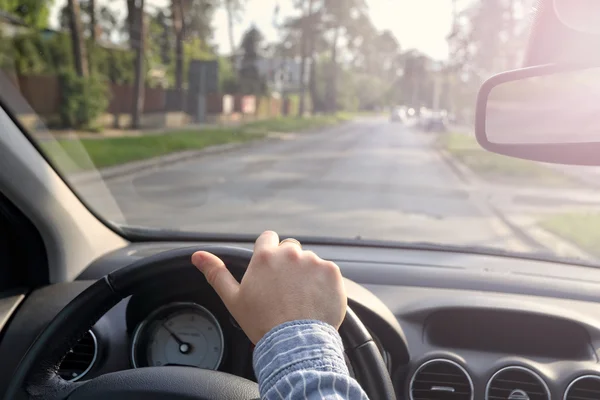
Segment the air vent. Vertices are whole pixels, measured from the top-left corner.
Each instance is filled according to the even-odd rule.
[[[58,373],[62,378],[68,381],[77,381],[86,375],[93,366],[97,356],[97,341],[93,331],[88,331],[80,340],[67,354],[59,366]]]
[[[486,390],[486,400],[495,400],[499,399],[516,400],[550,400],[549,390],[546,384],[540,376],[534,372],[526,368],[515,366],[510,366],[502,369],[495,373],[489,381]]]
[[[572,381],[565,391],[564,400],[595,400],[600,399],[600,376],[588,375],[577,378],[573,382]]]
[[[470,377],[464,368],[452,361],[444,359],[435,359],[427,362],[420,366],[414,374],[410,383],[410,400],[473,400],[473,385]]]

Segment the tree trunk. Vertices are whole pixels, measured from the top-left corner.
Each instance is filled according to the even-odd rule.
[[[316,62],[314,54],[311,54],[310,58],[309,81],[308,85],[309,87],[309,94],[311,101],[312,108],[311,113],[313,114],[317,112],[320,112],[322,108],[318,97],[316,77]]]
[[[183,105],[183,73],[184,53],[183,48],[184,40],[183,3],[182,5],[183,0],[172,0],[171,4],[172,12],[173,26],[175,37],[175,88],[179,104],[177,105],[180,109]]]
[[[339,38],[340,30],[340,26],[335,28],[334,36],[332,41],[331,56],[331,73],[329,85],[328,96],[328,103],[327,108],[328,112],[333,113],[337,112],[337,77],[338,73],[337,62],[337,46]]]
[[[81,77],[87,77],[89,73],[85,44],[83,39],[82,26],[80,16],[79,0],[68,0],[69,21],[73,53],[76,72]]]
[[[130,45],[131,49],[136,49],[134,41],[136,35],[134,33],[134,28],[136,12],[136,0],[127,0],[127,9],[128,11],[126,23],[129,36]]]
[[[299,103],[298,116],[300,117],[304,116],[305,110],[305,105],[306,83],[305,77],[306,73],[306,63],[308,54],[308,42],[310,34],[310,26],[309,22],[311,15],[312,17],[313,0],[308,0],[308,7],[305,13],[305,17],[302,25],[301,50],[300,80]]]
[[[133,129],[138,129],[140,126],[140,119],[143,112],[144,100],[145,79],[144,78],[144,61],[145,39],[144,6],[144,0],[139,0],[139,5],[134,16],[133,32],[136,45],[135,76],[133,98],[133,105],[131,119],[131,125]]]
[[[226,2],[226,6],[228,22],[228,32],[230,48],[232,57],[234,56],[235,52],[235,48],[234,27],[234,23],[233,18],[234,20],[232,0],[225,0]]]
[[[310,37],[309,52],[309,60],[310,64],[309,73],[309,80],[308,84],[311,103],[312,108],[311,113],[319,112],[323,111],[322,101],[319,99],[319,95],[317,89],[317,83],[316,78],[317,78],[315,50],[316,43],[316,33],[313,29]]]
[[[90,37],[94,45],[97,41],[97,28],[96,7],[96,1],[94,0],[89,0],[89,8],[88,12],[90,16]]]

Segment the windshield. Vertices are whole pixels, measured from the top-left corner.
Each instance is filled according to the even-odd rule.
[[[518,253],[539,253],[593,260],[600,251],[596,208],[600,175],[596,168],[571,168],[518,160],[485,152],[476,143],[473,132],[475,97],[482,82],[492,74],[520,66],[526,50],[532,0],[416,0],[122,0],[52,1],[0,1],[0,39],[4,106],[13,114],[59,172],[94,211],[110,223],[121,226],[177,230],[213,234],[257,234],[269,228],[286,235],[413,242],[495,249]]]

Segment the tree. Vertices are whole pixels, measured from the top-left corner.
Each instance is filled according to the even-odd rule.
[[[366,3],[362,0],[324,0],[324,9],[323,16],[325,27],[329,32],[331,49],[330,50],[331,68],[328,81],[329,85],[327,97],[327,111],[334,112],[337,110],[337,92],[338,70],[338,58],[339,42],[344,33],[351,39],[357,34],[352,30],[358,26],[353,24],[353,20],[366,15]]]
[[[158,51],[161,62],[165,65],[169,65],[171,63],[173,50],[171,36],[172,29],[169,22],[169,17],[165,11],[159,10],[151,22],[151,34],[153,38],[152,43],[155,43],[158,47]]]
[[[428,105],[427,99],[429,91],[427,90],[429,83],[429,74],[427,69],[430,59],[424,55],[415,50],[410,50],[402,55],[404,62],[402,91],[404,94],[403,102],[418,110],[422,106]]]
[[[97,28],[96,1],[94,0],[88,0],[88,12],[87,10],[90,20],[89,29],[90,33],[90,37],[93,44],[97,42]]]
[[[183,83],[183,61],[184,53],[183,49],[184,39],[184,20],[185,6],[189,0],[172,0],[171,5],[172,24],[175,37],[175,89],[182,97]]]
[[[202,39],[205,43],[212,32],[211,22],[214,6],[211,0],[171,0],[171,6],[172,22],[175,39],[175,88],[181,95],[183,90],[184,76],[184,40],[192,38]]]
[[[241,44],[242,53],[241,65],[239,73],[240,85],[242,93],[259,95],[265,92],[265,83],[259,72],[258,67],[259,54],[263,37],[260,31],[253,25],[243,36]]]
[[[244,8],[243,0],[224,0],[224,5],[226,10],[227,16],[228,32],[228,36],[230,47],[230,49],[232,56],[235,52],[234,22],[237,20],[238,15]]]
[[[52,0],[47,1],[33,0],[0,0],[0,9],[8,12],[20,18],[27,26],[39,29],[47,27],[53,2]]]
[[[526,49],[530,22],[527,17],[528,10],[532,9],[535,0],[476,0],[460,12],[456,11],[452,31],[447,38],[450,51],[448,65],[446,69],[449,95],[453,100],[453,108],[471,114],[478,88],[484,79],[493,74],[501,71],[518,67]]]
[[[137,45],[136,49],[135,74],[132,111],[131,118],[132,128],[137,129],[140,127],[140,119],[143,112],[144,100],[144,91],[145,87],[144,70],[145,34],[145,9],[144,5],[145,0],[139,0],[134,19],[132,32],[136,40]]]
[[[97,22],[100,27],[101,34],[103,35],[103,39],[107,42],[111,42],[111,33],[119,30],[120,26],[120,14],[107,6],[103,5],[100,9],[98,16],[99,17]]]
[[[76,73],[81,77],[87,77],[89,73],[88,62],[86,55],[86,49],[83,36],[80,15],[79,0],[68,0],[68,11],[73,55]]]
[[[300,58],[300,103],[298,107],[298,116],[300,117],[304,116],[305,111],[306,89],[306,61],[308,57],[309,47],[308,41],[312,35],[311,28],[309,22],[312,18],[313,12],[313,5],[315,0],[306,0],[307,3],[303,15],[301,22],[301,27]]]
[[[134,48],[134,44],[132,42],[136,36],[133,32],[134,28],[137,9],[136,0],[126,0],[127,4],[127,14],[125,26],[129,39],[132,50]]]

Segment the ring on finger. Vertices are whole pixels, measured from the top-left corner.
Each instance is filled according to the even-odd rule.
[[[291,243],[296,245],[302,248],[302,246],[300,242],[296,239],[292,238],[287,238],[280,241],[279,246],[280,246],[285,243]]]

